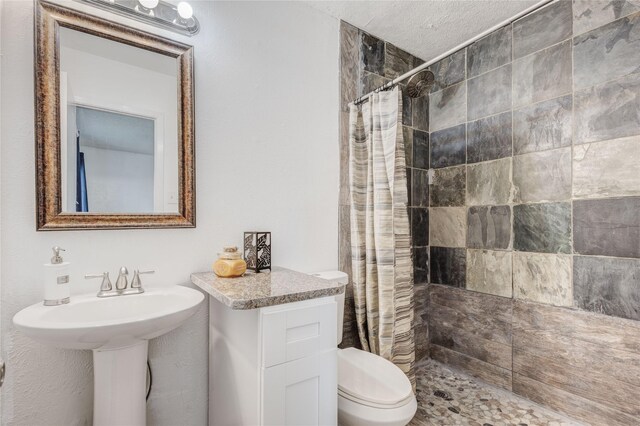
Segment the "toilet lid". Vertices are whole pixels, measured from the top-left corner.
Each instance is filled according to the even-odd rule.
[[[340,395],[356,402],[371,406],[383,408],[392,408],[403,405],[413,397],[411,383],[399,367],[379,356],[353,348],[338,350],[338,386]]]

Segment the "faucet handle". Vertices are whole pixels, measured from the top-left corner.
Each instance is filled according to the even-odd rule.
[[[100,291],[103,292],[112,290],[112,284],[109,276],[109,272],[105,272],[101,274],[89,274],[85,275],[85,279],[91,279],[102,278],[102,282],[101,284]]]
[[[134,272],[134,275],[131,282],[131,288],[141,288],[141,284],[140,275],[143,274],[151,274],[155,273],[155,270],[141,271],[136,269]]]

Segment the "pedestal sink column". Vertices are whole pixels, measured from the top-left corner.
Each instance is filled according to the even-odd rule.
[[[94,369],[94,426],[112,426],[116,425],[137,426],[146,426],[146,367],[148,348],[148,340],[143,340],[131,346],[112,349],[93,349]]]

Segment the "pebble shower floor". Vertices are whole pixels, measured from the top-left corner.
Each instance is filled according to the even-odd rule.
[[[511,393],[485,383],[458,370],[446,366],[430,359],[417,362],[416,369],[418,411],[409,426],[445,426],[458,425],[481,426],[583,426],[583,424]]]

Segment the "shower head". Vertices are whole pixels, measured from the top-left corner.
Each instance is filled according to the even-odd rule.
[[[431,71],[427,70],[423,70],[412,76],[409,80],[407,87],[407,92],[408,96],[412,98],[416,98],[420,97],[426,93],[433,85],[435,81],[434,75]]]

